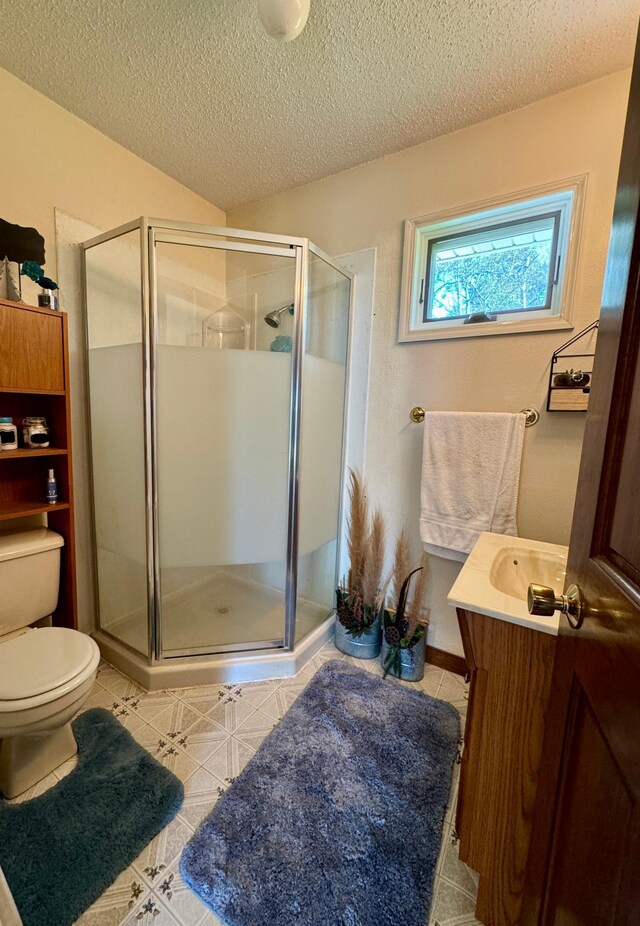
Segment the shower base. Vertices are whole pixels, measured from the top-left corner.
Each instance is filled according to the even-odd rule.
[[[206,650],[238,646],[240,650],[248,645],[281,639],[284,631],[284,594],[280,591],[222,570],[209,579],[164,596],[162,616],[162,643],[164,659],[154,665],[147,661],[148,637],[145,612],[135,612],[105,626],[94,635],[105,658],[149,690],[202,684],[233,683],[287,677],[296,673],[333,635],[333,620],[326,605],[298,598],[294,652],[276,649],[243,653],[237,650],[209,655]],[[180,655],[185,650],[205,652],[201,655]]]

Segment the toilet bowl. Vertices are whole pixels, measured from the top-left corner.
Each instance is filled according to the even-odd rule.
[[[68,628],[56,627],[31,628],[32,624],[55,611],[58,595],[61,537],[46,528],[0,536],[0,717],[0,791],[7,798],[12,798],[25,791],[75,754],[77,749],[70,722],[82,706],[93,686],[100,657],[98,646],[89,636]]]

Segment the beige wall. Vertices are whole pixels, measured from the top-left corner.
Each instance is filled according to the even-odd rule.
[[[0,177],[2,181],[0,216],[11,222],[36,227],[46,240],[46,272],[56,277],[54,224],[54,208],[106,229],[116,226],[142,215],[149,215],[219,225],[226,225],[224,212],[105,136],[4,70],[0,68],[0,110],[3,114],[3,129],[0,147]]]
[[[397,344],[403,222],[405,218],[436,212],[586,173],[588,182],[575,302],[576,331],[598,315],[630,74],[624,71],[454,133],[227,214],[228,225],[308,236],[332,255],[377,247],[366,467],[371,494],[383,507],[393,533],[406,523],[416,555],[421,551],[418,534],[421,428],[409,423],[408,410],[417,403],[429,409],[516,411],[529,404],[541,409],[541,423],[526,432],[519,511],[520,533],[525,536],[563,543],[568,542],[585,416],[544,413],[549,361],[552,351],[566,339],[563,332],[503,336],[412,344]],[[459,567],[439,558],[431,562],[429,602],[431,610],[430,644],[451,651],[462,652],[454,614],[444,601]]]

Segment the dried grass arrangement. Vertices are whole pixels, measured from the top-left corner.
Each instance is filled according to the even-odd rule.
[[[347,529],[347,540],[350,566],[348,573],[337,590],[337,616],[340,623],[350,635],[357,637],[373,626],[380,617],[383,609],[388,583],[383,581],[383,574],[386,530],[383,515],[378,508],[370,518],[366,486],[360,475],[354,470],[349,471],[349,509]]]

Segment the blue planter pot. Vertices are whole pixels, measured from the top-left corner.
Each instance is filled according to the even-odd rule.
[[[391,664],[388,669],[389,674],[406,681],[419,681],[424,677],[426,645],[426,633],[414,646],[399,650],[400,657],[399,664],[391,652],[394,648],[390,647],[382,637],[381,644],[381,665],[386,669],[391,657]]]

